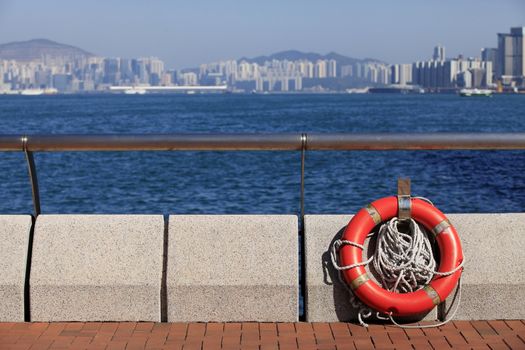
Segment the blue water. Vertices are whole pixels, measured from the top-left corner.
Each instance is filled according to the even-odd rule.
[[[396,96],[388,95],[151,95],[140,96],[95,95],[91,96],[0,96],[0,122],[2,134],[74,133],[286,132],[525,132],[525,96],[500,95],[485,99],[463,98],[453,95]],[[36,161],[44,213],[299,213],[300,152],[70,152],[66,153],[36,153]],[[308,152],[306,159],[306,213],[352,213],[372,200],[395,193],[397,177],[411,177],[413,194],[430,198],[438,207],[447,212],[512,212],[525,210],[525,152],[518,151],[346,152]],[[24,156],[20,153],[0,152],[0,213],[28,213],[32,212],[31,193]]]

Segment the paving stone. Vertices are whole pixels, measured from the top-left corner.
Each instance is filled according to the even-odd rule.
[[[143,337],[144,329],[149,329],[149,325],[143,327],[140,323],[134,324],[132,332],[118,339],[93,337],[93,338],[65,336],[58,334],[46,337],[46,327],[10,327],[4,335],[0,337],[0,349],[46,349],[50,347],[78,349],[157,349],[161,348],[170,349],[278,349],[398,349],[446,349],[451,347],[455,349],[523,349],[525,345],[519,331],[501,334],[493,334],[487,339],[469,336],[465,339],[461,334],[463,328],[475,332],[475,327],[465,321],[459,321],[459,328],[446,328],[446,332],[440,332],[441,328],[427,337],[420,331],[417,337],[405,338],[403,330],[377,325],[372,325],[359,334],[355,334],[350,337],[337,335],[333,338],[325,333],[331,329],[344,331],[348,324],[318,323],[314,324],[298,323],[292,325],[296,332],[290,332],[290,325],[285,325],[286,332],[277,335],[277,329],[283,327],[279,324],[271,323],[247,323],[237,324],[232,327],[214,327],[218,337],[210,338],[202,337],[202,327],[208,328],[211,324],[165,324],[155,323],[149,337]],[[241,330],[255,331],[255,327],[260,328],[260,339],[256,337],[245,339]],[[69,329],[67,324],[53,324],[55,329]],[[118,324],[113,328],[130,329],[130,324]],[[263,330],[268,330],[274,333],[273,337],[264,336]],[[181,330],[195,330],[180,338]],[[105,323],[94,332],[102,333]],[[155,332],[157,328],[168,331],[167,333]],[[85,324],[79,323],[82,330]],[[353,329],[359,326],[351,325]],[[309,330],[305,336],[305,329]]]

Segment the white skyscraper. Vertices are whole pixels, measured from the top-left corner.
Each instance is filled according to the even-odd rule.
[[[314,77],[317,78],[326,78],[327,76],[327,61],[325,60],[318,60],[315,65],[314,70]]]
[[[328,61],[328,77],[337,77],[337,62],[334,60],[332,59]]]

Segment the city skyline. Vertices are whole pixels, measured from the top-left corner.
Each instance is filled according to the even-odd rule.
[[[525,2],[514,0],[484,3],[470,0],[457,3],[450,1],[421,2],[410,0],[399,2],[376,1],[372,4],[351,3],[336,1],[323,5],[308,1],[280,3],[274,0],[257,7],[256,3],[226,1],[218,3],[204,0],[195,3],[156,1],[154,7],[135,1],[103,3],[96,1],[84,4],[56,0],[44,2],[0,0],[0,42],[20,41],[40,37],[73,44],[101,56],[110,57],[129,57],[156,56],[165,61],[168,67],[178,69],[219,60],[252,57],[293,48],[301,51],[326,53],[332,51],[353,57],[371,57],[388,62],[412,62],[428,55],[435,44],[443,44],[451,55],[478,56],[480,48],[492,46],[497,33],[506,31],[510,26],[521,26],[525,21]]]
[[[423,58],[411,63],[390,63],[369,59],[357,59],[333,53],[324,55],[291,51],[250,59],[244,58],[203,63],[197,68],[178,70],[168,68],[162,60],[154,56],[134,58],[96,56],[80,48],[41,39],[0,45],[0,89],[3,93],[18,92],[30,89],[50,89],[65,93],[121,90],[136,94],[138,89],[151,89],[159,91],[166,91],[175,87],[219,87],[234,92],[270,92],[274,91],[317,92],[340,91],[355,88],[386,86],[416,89],[423,88],[430,92],[453,91],[458,88],[496,88],[501,91],[504,86],[513,89],[525,86],[525,27],[511,27],[507,33],[498,33],[497,47],[484,47],[475,58],[461,55],[450,57],[443,45],[434,46],[431,59]]]

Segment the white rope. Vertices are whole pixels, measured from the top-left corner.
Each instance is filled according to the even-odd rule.
[[[347,240],[336,240],[332,246],[330,253],[333,266],[339,273],[339,278],[350,294],[350,301],[353,307],[358,309],[358,320],[363,327],[368,325],[362,320],[371,316],[373,311],[357,299],[342,277],[342,271],[361,266],[365,266],[372,262],[374,268],[379,276],[382,287],[392,292],[405,293],[416,291],[429,284],[435,275],[444,276],[452,275],[463,267],[463,262],[451,271],[443,272],[436,271],[436,263],[434,258],[431,244],[428,236],[416,221],[412,219],[402,221],[395,217],[380,227],[374,254],[364,262],[344,266],[338,265],[338,253],[343,245],[350,245],[364,250],[363,245]],[[391,314],[382,315],[378,312],[375,316],[380,319],[389,319],[394,324],[400,326],[393,318]],[[439,324],[424,326],[424,328],[440,326],[453,319],[458,307],[449,319]],[[400,232],[399,225],[408,225],[408,233]],[[403,326],[407,328],[417,328],[422,326]]]
[[[431,328],[438,327],[442,326],[446,324],[454,318],[459,308],[461,299],[461,277],[458,281],[458,285],[453,300],[453,304],[455,304],[454,310],[450,316],[442,322],[424,325],[406,325],[400,324],[394,320],[392,314],[388,314],[388,319],[396,326],[400,328],[410,329]]]
[[[373,256],[373,265],[380,278],[381,285],[386,289],[393,292],[404,293],[412,292],[422,288],[432,280],[436,267],[436,263],[434,259],[430,240],[417,223],[412,219],[407,220],[409,227],[408,233],[404,233],[399,230],[399,225],[402,224],[397,218],[393,218],[388,222],[380,227],[375,254]]]

